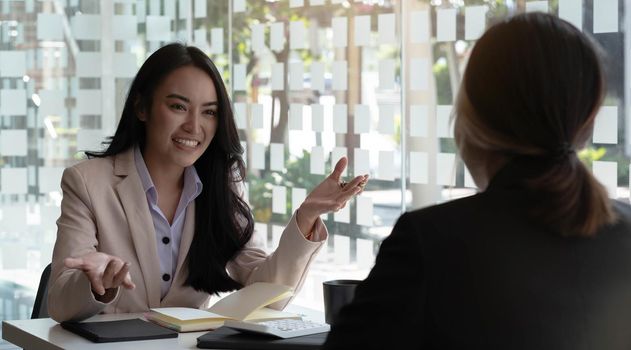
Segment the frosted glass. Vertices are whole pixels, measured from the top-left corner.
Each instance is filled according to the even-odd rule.
[[[210,52],[213,54],[220,54],[224,53],[223,32],[223,28],[212,28],[211,31],[211,45]]]
[[[388,60],[383,60],[379,61],[379,88],[382,89],[390,89],[388,90],[394,89],[395,85],[395,61],[391,59],[386,59]]]
[[[439,42],[452,41],[456,41],[456,9],[437,9],[437,29],[436,40]]]
[[[0,156],[27,156],[27,130],[19,129],[7,129],[3,130],[0,130]]]
[[[290,49],[294,50],[295,49],[305,49],[307,41],[306,38],[306,32],[305,23],[302,21],[290,21],[290,35],[289,33],[290,40]]]
[[[334,104],[333,107],[333,130],[334,132],[343,134],[347,133],[347,129],[348,111],[346,104]]]
[[[274,51],[279,52],[284,49],[285,42],[284,23],[282,22],[275,22],[270,25],[270,49]]]
[[[615,106],[602,106],[596,117],[593,132],[593,143],[614,144],[618,144],[618,108]]]
[[[77,15],[71,18],[71,26],[74,37],[78,40],[101,40],[101,16],[97,15],[81,14],[82,15]]]
[[[233,3],[233,12],[237,13],[238,12],[244,12],[246,9],[246,0],[234,0]]]
[[[410,27],[409,34],[411,42],[416,44],[421,43],[427,43],[429,40],[429,11],[415,11],[410,13]]]
[[[289,130],[303,130],[303,104],[292,103],[289,107],[289,122],[288,124]]]
[[[369,197],[359,195],[356,199],[357,207],[356,217],[356,221],[358,225],[367,226],[373,226],[373,200]]]
[[[549,8],[548,3],[547,1],[528,1],[530,2],[526,2],[526,12],[542,12],[546,13],[549,12]]]
[[[334,263],[338,265],[346,266],[346,265],[350,264],[350,238],[346,236],[334,235]],[[334,220],[340,222],[348,222],[351,220],[344,220],[346,221],[338,220]],[[341,213],[337,213],[341,218]]]
[[[394,135],[394,118],[395,106],[391,104],[385,105],[379,105],[379,117],[378,130],[381,134]]]
[[[261,24],[252,24],[250,30],[251,28],[251,48],[254,53],[260,54],[264,50],[265,46],[264,37],[265,29],[265,25]]]
[[[559,0],[558,7],[558,16],[563,19],[571,23],[577,27],[577,28],[582,30],[583,16],[583,11],[582,0]]]
[[[195,0],[194,5],[194,17],[197,18],[203,18],[207,17],[207,0]]]
[[[428,167],[429,169],[428,161],[428,157],[427,153],[423,152],[410,152],[410,159],[409,164],[410,182],[413,184],[428,184]]]
[[[316,132],[322,132],[324,129],[324,110],[323,105],[316,104],[312,104],[314,105],[311,105],[311,112],[312,130]]]
[[[593,0],[593,32],[597,33],[618,32],[618,0]]]
[[[437,155],[436,168],[436,180],[438,185],[451,186],[455,186],[455,154],[449,153],[440,153]]]
[[[368,239],[357,239],[356,243],[357,247],[356,246],[357,263],[358,267],[362,269],[368,269],[372,267],[374,263],[375,257],[374,259],[373,241]],[[365,226],[372,226],[372,221],[369,225]],[[358,207],[359,205],[359,198],[358,200]],[[358,224],[360,224],[358,220]]]
[[[310,174],[323,175],[324,173],[324,151],[322,147],[317,146],[312,148],[311,152],[310,165]]]
[[[51,115],[60,116],[64,111],[64,96],[61,90],[40,90],[38,93],[41,102],[38,110],[39,116],[44,117]]]
[[[453,138],[453,123],[450,123],[450,118],[452,109],[452,105],[440,105],[436,107],[436,129],[437,127],[436,133],[437,137],[442,138]]]
[[[285,171],[284,150],[284,144],[276,143],[270,143],[270,170],[275,171]]]
[[[271,87],[273,91],[281,91],[285,89],[284,64],[285,63],[273,63],[272,68]]]
[[[2,168],[0,171],[0,193],[5,194],[27,194],[28,189],[27,178],[27,168]]]
[[[354,29],[355,33],[355,46],[368,46],[370,43],[370,36],[371,30],[370,26],[371,22],[371,16],[355,16],[355,24]]]
[[[26,73],[26,51],[0,51],[0,77],[17,77],[22,78]]]
[[[391,181],[395,180],[394,165],[394,151],[379,151],[379,163],[377,175],[377,179]]]
[[[371,122],[370,109],[368,105],[359,104],[361,105],[355,105],[354,125],[354,134],[369,133],[370,131],[370,124]]]
[[[97,78],[101,77],[102,68],[101,57],[101,53],[97,52],[79,52],[76,57],[76,76],[79,77]]]
[[[476,188],[477,187],[470,172],[466,166],[464,168],[464,187],[472,188]]]
[[[135,40],[138,36],[138,30],[137,17],[133,15],[116,15],[113,17],[112,36],[114,40]]]
[[[354,167],[353,172],[354,176],[370,174],[370,165],[369,158],[370,154],[368,150],[356,148],[354,151]]]
[[[0,115],[4,115],[11,116],[15,115],[18,116],[26,115],[27,110],[26,105],[27,105],[26,96],[26,90],[2,89],[4,90],[0,90]]]
[[[465,40],[475,40],[479,38],[484,31],[486,26],[486,14],[488,10],[488,6],[470,6],[465,8]]]
[[[233,89],[236,91],[245,91],[246,89],[246,65],[244,64],[234,64],[233,67]]]
[[[246,129],[247,125],[246,123],[247,113],[247,103],[235,102],[234,105],[234,111],[233,111],[235,119],[235,122],[238,129]]]
[[[335,91],[346,91],[348,85],[347,81],[348,77],[348,70],[347,61],[334,61],[332,68],[332,89]]]
[[[378,40],[379,44],[396,44],[395,25],[395,14],[391,14],[382,14],[378,15]]]
[[[114,72],[114,76],[118,78],[133,78],[136,74],[138,70],[137,61],[136,55],[132,53],[114,53],[113,58],[114,63],[113,68]]]
[[[194,45],[199,47],[205,50],[208,46],[207,37],[207,32],[206,28],[200,28],[193,31],[193,37]]]
[[[251,164],[250,164],[252,169],[265,170],[265,145],[258,143],[250,143],[251,151]]]
[[[103,149],[102,143],[104,140],[104,135],[102,130],[96,129],[80,129],[77,133],[77,152],[88,151],[99,151]]]
[[[37,40],[44,40],[59,41],[63,40],[63,15],[59,14],[39,13],[37,15]]]
[[[315,91],[324,92],[325,87],[324,74],[324,64],[321,62],[312,62],[310,69],[311,73],[311,78],[310,76],[311,84],[311,89]]]
[[[47,193],[55,191],[61,191],[60,185],[62,176],[64,169],[63,167],[39,167],[39,182],[38,180],[39,193]]]
[[[617,188],[618,184],[617,169],[617,162],[603,161],[593,161],[592,166],[592,170],[595,177],[604,185],[608,192],[610,197],[617,198]]]
[[[348,19],[345,17],[334,17],[332,20],[333,44],[333,47],[339,48],[347,46],[348,32]]]
[[[76,110],[77,114],[82,115],[92,115],[101,114],[102,110],[101,104],[102,98],[101,90],[78,90],[76,94]]]
[[[410,60],[410,73],[409,75],[410,87],[412,91],[426,91],[429,85],[429,81],[430,67],[428,59],[423,59],[415,58]]]
[[[409,128],[410,136],[415,137],[427,137],[428,123],[428,106],[424,105],[410,105],[410,121]]]
[[[254,129],[262,129],[264,126],[264,109],[262,104],[252,104],[250,105],[251,113],[251,127]]]
[[[298,91],[303,90],[303,83],[304,67],[303,62],[291,62],[289,65],[289,78],[290,90],[294,91]]]
[[[272,186],[272,212],[279,214],[286,214],[286,187],[282,186]]]
[[[146,20],[147,24],[146,32],[147,30],[146,39],[148,41],[171,41],[172,36],[171,31],[171,19],[166,16],[147,16]]]

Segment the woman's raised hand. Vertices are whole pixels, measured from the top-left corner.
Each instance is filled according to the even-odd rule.
[[[314,189],[309,194],[301,205],[296,214],[296,218],[299,228],[304,235],[309,236],[318,217],[324,213],[335,212],[345,207],[348,201],[354,196],[362,192],[368,180],[368,175],[363,175],[357,176],[348,183],[341,181],[341,176],[348,163],[347,157],[342,157],[336,164],[332,173]]]
[[[130,264],[115,256],[99,252],[92,252],[79,257],[69,257],[64,260],[64,264],[67,268],[76,269],[83,271],[90,282],[92,291],[99,300],[103,298],[108,300],[106,292],[111,291],[114,293],[114,289],[120,286],[129,289],[134,289],[135,285],[132,280],[129,271]]]

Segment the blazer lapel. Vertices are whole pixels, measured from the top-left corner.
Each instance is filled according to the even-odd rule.
[[[159,307],[160,303],[159,260],[157,253],[155,231],[152,219],[149,210],[145,194],[139,177],[135,167],[133,148],[116,156],[114,167],[115,175],[126,177],[115,187],[125,212],[135,250],[143,277],[144,283],[146,287],[148,304],[150,308]]]

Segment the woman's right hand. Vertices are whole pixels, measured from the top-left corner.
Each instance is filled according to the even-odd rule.
[[[64,259],[64,265],[68,268],[81,270],[87,277],[90,282],[92,290],[98,300],[102,301],[113,298],[117,287],[122,286],[128,289],[134,289],[135,285],[132,280],[129,271],[130,263],[124,261],[118,257],[99,252],[92,252],[79,257],[71,257]]]

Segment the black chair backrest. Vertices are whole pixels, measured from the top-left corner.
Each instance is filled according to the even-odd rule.
[[[48,264],[42,273],[37,292],[33,308],[31,319],[40,318],[45,318],[49,317],[48,313],[47,304],[47,296],[48,282],[50,277],[51,269],[51,264]]]

